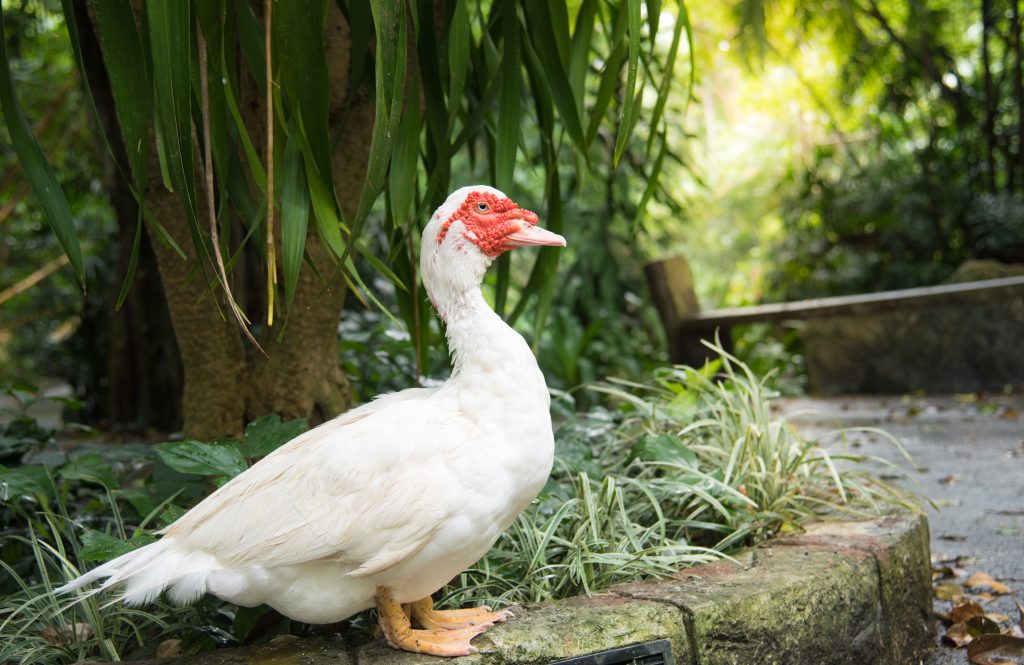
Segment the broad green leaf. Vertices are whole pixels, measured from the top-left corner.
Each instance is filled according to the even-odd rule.
[[[286,144],[283,165],[281,196],[282,257],[286,306],[290,309],[293,299],[305,248],[306,237],[310,208],[309,190],[306,181],[302,154],[299,146],[301,142],[291,135]],[[297,128],[293,127],[293,132],[298,132]]]
[[[81,535],[82,547],[77,554],[82,561],[96,561],[103,562],[111,560],[148,544],[156,542],[156,536],[142,531],[137,531],[128,541],[113,535],[87,528]]]
[[[55,490],[53,482],[46,468],[41,465],[27,465],[10,468],[0,465],[0,504],[4,504],[17,501],[23,497],[34,497],[38,495],[50,498],[55,497]]]
[[[158,455],[163,462],[175,470],[187,474],[236,476],[247,468],[245,459],[239,450],[236,442],[222,443],[205,443],[194,440],[186,440],[181,442],[159,444],[155,446]]]
[[[647,462],[665,462],[685,467],[691,467],[696,468],[698,462],[696,453],[684,444],[679,438],[665,434],[655,436],[649,435],[642,438],[631,448],[628,458],[629,463],[635,460]]]
[[[240,452],[247,458],[254,458],[266,456],[281,446],[308,430],[308,425],[306,421],[301,419],[295,419],[283,422],[277,413],[271,413],[247,424],[244,441],[239,447]]]
[[[68,203],[53,171],[31,131],[14,89],[6,46],[6,30],[3,17],[3,9],[0,7],[0,107],[3,113],[12,145],[25,174],[42,207],[48,222],[61,245],[81,285],[85,287],[83,258]]]
[[[58,475],[67,480],[80,480],[88,482],[98,482],[108,488],[118,487],[119,482],[110,465],[104,461],[99,454],[89,454],[76,457],[71,460],[58,471]]]

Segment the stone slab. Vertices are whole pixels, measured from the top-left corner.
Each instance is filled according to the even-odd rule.
[[[921,516],[899,516],[864,522],[827,522],[811,525],[804,531],[748,550],[734,560],[688,568],[666,579],[617,585],[604,594],[512,609],[516,617],[473,640],[480,653],[457,660],[468,665],[544,665],[573,657],[659,639],[669,639],[678,665],[815,664],[857,665],[871,663],[898,665],[916,663],[931,638],[930,564],[927,521]],[[392,650],[379,640],[348,647],[341,638],[319,638],[251,648],[224,650],[195,657],[157,661],[164,665],[419,665],[443,662],[437,658]]]

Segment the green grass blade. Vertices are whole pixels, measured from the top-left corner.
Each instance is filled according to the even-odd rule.
[[[64,250],[81,285],[85,286],[82,254],[68,203],[52,169],[32,133],[19,102],[14,88],[6,46],[6,30],[3,17],[3,9],[0,7],[0,103],[13,147],[26,176],[43,209],[47,220]]]
[[[519,41],[521,29],[516,10],[516,2],[507,2],[503,4],[502,18],[503,32],[504,36],[502,58],[499,70],[499,78],[501,86],[498,99],[497,133],[495,139],[495,181],[498,188],[506,192],[512,192],[513,176],[518,148],[519,127],[522,120],[520,116],[520,99],[522,94],[521,73],[521,62]]]
[[[449,93],[448,102],[448,135],[452,130],[460,109],[463,103],[462,99],[469,65],[471,38],[470,26],[466,4],[469,0],[455,0],[455,5],[450,24],[448,42]]]
[[[531,27],[527,33],[550,80],[550,86],[557,109],[569,136],[580,151],[586,153],[586,143],[577,109],[579,105],[568,77],[567,66],[562,61],[558,51],[557,40],[552,27],[546,3],[541,0],[525,0],[524,5],[527,23]]]
[[[628,15],[626,36],[628,45],[627,82],[623,92],[624,100],[619,119],[619,124],[614,152],[613,163],[617,165],[624,151],[634,123],[634,109],[642,92],[636,93],[641,37],[641,13],[640,0],[626,0],[626,8]]]
[[[273,26],[274,48],[278,66],[278,79],[287,96],[292,112],[301,117],[301,128],[317,174],[323,183],[333,183],[329,127],[330,86],[324,48],[324,34],[326,22],[327,0],[306,0],[302,2],[275,3]]]
[[[145,3],[157,102],[156,113],[162,131],[160,147],[168,168],[171,183],[184,204],[192,226],[194,237],[198,234],[196,185],[194,171],[191,120],[192,87],[191,73],[193,45],[191,35],[191,3],[178,0],[150,0]]]
[[[284,152],[281,194],[282,256],[286,306],[290,309],[293,299],[305,248],[310,206],[309,190],[306,181],[304,163],[299,141],[289,136]],[[293,126],[293,132],[298,131]]]

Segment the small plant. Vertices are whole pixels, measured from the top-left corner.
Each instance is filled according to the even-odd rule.
[[[591,388],[611,398],[616,410],[596,409],[582,416],[568,415],[556,436],[556,468],[546,490],[531,509],[522,514],[475,569],[467,572],[445,600],[456,604],[482,600],[496,604],[541,601],[597,591],[620,582],[668,575],[683,567],[725,556],[731,551],[825,515],[874,516],[897,507],[918,510],[916,497],[877,479],[862,466],[870,458],[852,455],[830,455],[823,447],[800,437],[783,419],[773,413],[765,381],[717,345],[710,345],[722,358],[699,369],[679,366],[659,369],[649,384],[613,380]],[[902,453],[900,443],[888,437]]]
[[[801,437],[773,412],[765,379],[715,345],[721,359],[702,368],[674,367],[659,369],[648,384],[614,380],[591,388],[607,402],[578,415],[568,394],[556,399],[556,465],[542,496],[516,520],[482,561],[449,589],[440,603],[454,605],[483,601],[495,605],[541,601],[597,592],[616,583],[667,575],[694,564],[725,557],[738,548],[827,514],[876,515],[896,505],[916,508],[913,497],[879,481],[864,470],[861,456],[835,456]],[[156,538],[149,529],[167,525],[211,489],[244,470],[252,462],[305,430],[303,421],[283,422],[273,413],[250,424],[243,439],[208,442],[189,440],[150,446],[108,448],[99,453],[85,446],[66,454],[47,449],[33,453],[56,463],[0,467],[0,518],[5,530],[0,535],[6,581],[0,588],[0,662],[68,663],[88,658],[119,659],[136,652],[150,653],[161,640],[174,636],[190,651],[243,643],[262,632],[253,626],[267,618],[261,609],[240,609],[210,597],[184,609],[158,603],[142,609],[103,605],[102,597],[81,591],[75,598],[54,598],[51,590],[92,563],[107,560]],[[304,631],[303,625],[283,623],[278,629]]]

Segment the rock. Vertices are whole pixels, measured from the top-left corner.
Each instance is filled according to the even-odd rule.
[[[986,302],[923,307],[871,315],[841,316],[807,322],[802,333],[810,390],[818,394],[903,393],[918,390],[933,392],[970,392],[989,389],[997,390],[1008,384],[1024,383],[1024,356],[1019,351],[1024,342],[1024,295]],[[950,283],[1024,275],[1024,265],[1010,265],[987,260],[966,262],[946,281]]]

